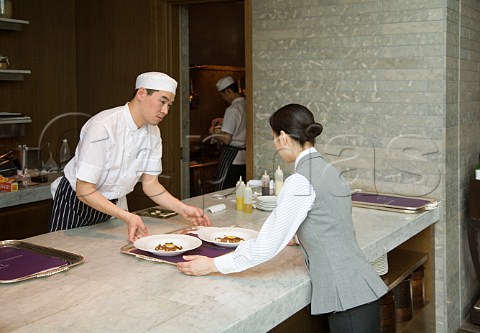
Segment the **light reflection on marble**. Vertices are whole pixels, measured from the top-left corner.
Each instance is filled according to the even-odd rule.
[[[303,255],[299,247],[288,247],[270,261],[241,273],[229,275],[214,274],[206,277],[192,277],[180,274],[173,265],[148,262],[120,252],[121,247],[127,244],[127,231],[123,221],[112,220],[100,225],[50,233],[25,240],[37,244],[52,247],[80,254],[86,257],[85,263],[55,275],[13,284],[1,284],[0,289],[4,306],[0,312],[0,332],[157,332],[170,330],[177,332],[263,332],[267,331],[310,303],[310,281],[304,263]],[[367,258],[372,261],[438,220],[439,209],[419,214],[403,214],[359,208],[353,208],[353,216],[358,241]],[[185,200],[191,204],[205,207],[219,203],[226,203],[227,210],[209,215],[215,226],[228,226],[239,224],[258,231],[269,213],[257,210],[250,214],[236,211],[234,202],[230,198],[219,200],[207,195]],[[167,219],[143,218],[151,234],[167,233],[189,226],[188,222],[178,216]]]

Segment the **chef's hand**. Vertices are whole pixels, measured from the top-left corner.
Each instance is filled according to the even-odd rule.
[[[214,272],[218,272],[213,259],[208,257],[196,255],[186,255],[182,258],[187,261],[177,263],[177,269],[181,272],[187,275],[192,275],[196,276],[207,275]]]
[[[141,218],[139,215],[128,213],[127,218],[126,216],[125,223],[126,221],[128,227],[128,231],[129,241],[133,243],[136,240],[143,236],[147,235],[148,231]]]
[[[223,123],[223,118],[216,118],[211,121],[211,127],[221,126]]]
[[[178,212],[180,215],[187,219],[195,226],[210,226],[211,224],[210,220],[207,214],[201,209],[197,207],[187,205],[183,205],[183,206]]]

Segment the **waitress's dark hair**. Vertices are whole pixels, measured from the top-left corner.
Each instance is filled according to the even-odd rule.
[[[315,138],[322,133],[323,127],[320,123],[316,123],[313,114],[304,106],[297,104],[289,104],[282,107],[272,114],[269,120],[270,125],[274,133],[278,136],[282,130],[283,131],[299,142],[302,147],[307,141],[313,146],[315,143]]]

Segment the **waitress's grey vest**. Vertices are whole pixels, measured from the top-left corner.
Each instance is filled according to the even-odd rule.
[[[319,153],[313,153],[301,159],[297,166],[296,172],[309,179],[314,189],[316,197],[313,207],[298,230],[297,234],[304,251],[306,263],[309,269],[313,289],[311,307],[312,314],[328,313],[335,311],[342,311],[374,301],[386,293],[387,287],[367,260],[358,246],[353,225],[350,189],[336,169],[325,161]]]

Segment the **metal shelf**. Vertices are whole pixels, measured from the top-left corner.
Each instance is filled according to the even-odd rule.
[[[30,70],[20,70],[2,69],[4,70],[0,70],[0,82],[1,80],[12,81],[23,81],[24,79],[24,75],[28,74],[32,74]]]
[[[25,24],[29,24],[29,21],[15,19],[1,18],[0,19],[0,29],[6,30],[21,31],[23,30],[23,25]]]

